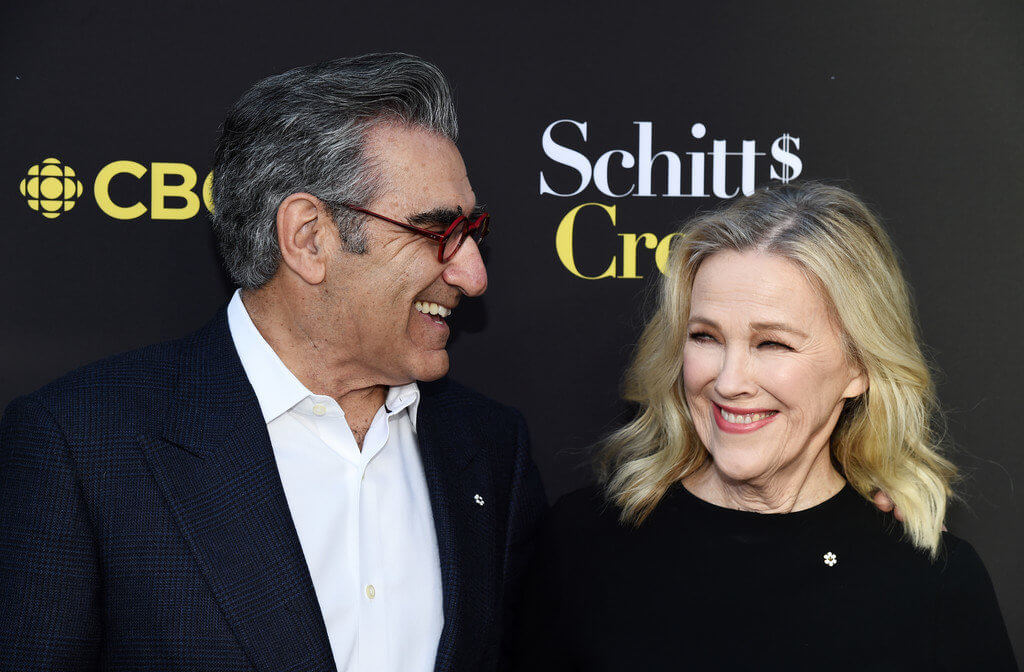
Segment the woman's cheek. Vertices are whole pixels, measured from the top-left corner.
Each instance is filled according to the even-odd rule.
[[[799,363],[780,359],[765,359],[760,362],[760,386],[785,406],[792,407],[801,405],[801,400],[807,396],[808,389],[813,387],[813,381],[809,380]]]
[[[827,365],[812,359],[801,359],[796,356],[783,359],[761,361],[760,376],[761,385],[769,395],[778,401],[787,415],[789,430],[798,434],[806,431],[810,431],[827,417],[831,411],[834,382]]]
[[[683,382],[686,392],[691,395],[698,395],[705,386],[714,380],[715,374],[715,368],[713,363],[714,355],[705,348],[688,345],[684,347],[683,358]]]

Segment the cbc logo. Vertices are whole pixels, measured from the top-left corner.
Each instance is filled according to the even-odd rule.
[[[42,163],[31,166],[27,172],[27,177],[20,181],[20,193],[25,197],[30,208],[41,213],[45,218],[54,219],[73,208],[77,198],[81,196],[84,188],[82,182],[76,178],[75,172],[70,166],[62,165],[58,158],[47,158]]]
[[[212,172],[208,173],[202,185],[201,196],[196,191],[198,176],[193,167],[183,163],[153,162],[148,167],[135,161],[117,160],[102,166],[96,175],[93,185],[93,196],[99,209],[112,218],[123,220],[137,219],[147,214],[154,220],[186,220],[195,217],[203,204],[211,214],[213,210],[212,187]],[[39,212],[46,218],[52,219],[71,209],[83,194],[84,186],[73,169],[55,158],[47,158],[41,163],[30,167],[20,185],[20,192],[25,197],[30,208]],[[116,202],[109,191],[114,178],[141,181],[149,176],[149,202]]]

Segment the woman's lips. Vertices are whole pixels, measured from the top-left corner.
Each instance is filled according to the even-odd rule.
[[[779,412],[768,409],[746,409],[724,408],[712,402],[714,418],[717,426],[723,431],[730,433],[747,433],[755,431],[768,424],[777,416]],[[749,422],[734,422],[727,419],[723,413],[733,416],[754,416],[766,413],[765,417]]]

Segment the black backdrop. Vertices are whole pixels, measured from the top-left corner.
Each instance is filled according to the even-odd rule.
[[[715,205],[715,165],[723,167],[718,193],[732,194],[746,178],[757,183],[798,177],[838,181],[866,199],[886,218],[917,294],[923,334],[935,363],[958,462],[968,474],[949,527],[976,544],[992,574],[1018,655],[1024,655],[1024,527],[1015,483],[1024,473],[1017,423],[1022,405],[1021,292],[1024,122],[1024,5],[1018,1],[858,3],[853,7],[767,3],[583,3],[489,6],[484,3],[207,2],[202,4],[75,1],[26,3],[4,7],[0,45],[3,246],[0,404],[99,356],[184,334],[206,321],[231,292],[217,259],[199,198],[164,197],[182,177],[152,178],[168,162],[172,173],[196,173],[199,184],[208,173],[213,140],[228,105],[256,79],[307,62],[377,50],[406,50],[437,62],[454,83],[462,126],[461,146],[477,194],[495,216],[488,294],[457,312],[452,375],[524,411],[532,429],[537,460],[552,498],[588,480],[587,448],[622,416],[618,380],[642,321],[646,288],[657,272],[648,243],[659,240],[696,209]],[[653,152],[668,150],[680,157],[680,180],[669,179],[669,158],[657,158],[647,198],[636,165],[645,128],[653,133]],[[615,277],[585,279],[572,274],[556,249],[556,231],[570,210],[588,203],[578,213],[570,242],[579,275],[599,276],[615,258]],[[107,191],[114,205],[143,204],[145,214],[118,220],[96,189],[96,176],[133,162],[146,173],[113,175]],[[30,168],[51,157],[76,171],[70,182],[31,183]],[[74,208],[47,219],[28,204],[34,193],[42,200],[74,199]],[[705,178],[692,190],[694,154],[705,164]],[[543,149],[544,130],[558,121],[550,135],[563,154]],[[596,178],[583,184],[573,160]]]

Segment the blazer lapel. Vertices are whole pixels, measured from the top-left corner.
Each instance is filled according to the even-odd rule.
[[[285,495],[262,414],[232,343],[224,309],[194,340],[194,347],[182,357],[177,384],[167,408],[163,437],[141,436],[142,450],[194,556],[241,645],[258,671],[277,672],[284,670],[336,670],[327,633]]]
[[[417,422],[417,438],[430,497],[435,529],[437,537],[442,583],[444,624],[439,642],[435,665],[435,672],[447,672],[452,669],[452,659],[461,628],[460,607],[459,550],[454,525],[451,519],[452,513],[445,476],[444,453],[443,441],[439,439],[435,426],[432,405],[424,394],[421,400]]]
[[[443,591],[444,624],[439,643],[435,666],[436,672],[473,669],[473,652],[480,643],[480,632],[487,629],[486,619],[475,618],[481,613],[481,603],[487,604],[491,597],[485,588],[490,582],[479,576],[481,570],[486,572],[492,558],[493,525],[485,525],[489,530],[482,529],[479,520],[490,520],[490,510],[476,504],[474,496],[479,494],[484,502],[491,500],[492,488],[480,479],[466,473],[479,447],[480,438],[468,420],[446,402],[442,380],[435,384],[421,384],[421,401],[417,416],[417,437],[430,496],[438,543]]]

